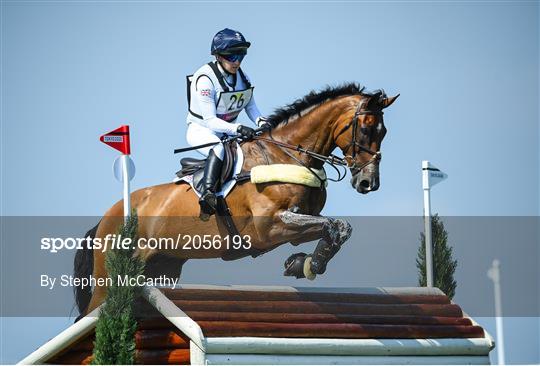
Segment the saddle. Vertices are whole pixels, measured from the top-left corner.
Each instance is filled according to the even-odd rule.
[[[239,174],[241,170],[243,162],[243,156],[241,150],[236,142],[224,143],[224,156],[223,165],[220,177],[217,183],[216,190],[217,195],[225,196],[232,188],[238,179],[235,176]],[[181,168],[176,174],[177,178],[174,180],[177,184],[184,182],[190,184],[198,196],[201,197],[202,187],[202,181],[206,159],[198,159],[191,157],[187,157],[180,160]]]

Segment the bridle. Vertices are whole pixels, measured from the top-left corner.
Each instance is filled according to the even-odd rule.
[[[346,175],[346,171],[344,172],[340,171],[337,166],[349,168],[353,174],[369,165],[379,161],[382,157],[380,151],[374,151],[362,145],[357,139],[358,119],[360,115],[370,115],[383,116],[382,110],[374,111],[362,109],[366,103],[365,99],[359,102],[354,115],[350,122],[339,132],[335,139],[352,127],[352,134],[351,141],[344,149],[345,157],[339,157],[333,154],[325,155],[319,154],[304,148],[300,145],[294,145],[274,140],[270,133],[270,138],[255,135],[254,139],[267,142],[282,148],[293,150],[311,157],[324,163],[327,163],[335,169],[338,175],[337,179],[327,178],[332,181],[338,182],[344,179]],[[283,149],[281,150],[294,160],[311,171],[321,182],[323,187],[323,181],[313,169],[287,151]],[[371,158],[366,162],[358,165],[354,160],[356,156],[361,152],[371,154]],[[352,146],[352,155],[346,155],[346,154]],[[348,162],[352,160],[352,164]]]
[[[345,159],[349,158],[353,162],[352,165],[348,164],[347,167],[351,169],[352,172],[360,170],[367,166],[380,160],[382,156],[380,151],[374,151],[362,145],[357,139],[358,119],[360,115],[373,115],[381,117],[384,114],[382,110],[375,111],[362,109],[366,103],[366,100],[361,100],[357,107],[354,115],[350,123],[345,126],[337,135],[336,139],[343,133],[352,127],[352,133],[351,142],[346,146],[344,148]],[[356,151],[365,152],[371,155],[371,159],[362,164],[357,164],[354,160],[358,152]],[[346,155],[346,154],[352,146],[352,155]]]

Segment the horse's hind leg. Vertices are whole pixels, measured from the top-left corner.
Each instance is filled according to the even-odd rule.
[[[295,213],[290,211],[284,211],[279,214],[279,217],[285,226],[285,231],[293,231],[300,235],[290,241],[297,246],[300,243],[318,239],[320,240],[313,254],[297,253],[289,257],[285,263],[285,275],[299,278],[306,277],[312,279],[318,274],[323,274],[329,261],[339,250],[344,242],[350,237],[352,230],[351,225],[346,221],[339,219],[334,219],[321,216],[315,216]]]

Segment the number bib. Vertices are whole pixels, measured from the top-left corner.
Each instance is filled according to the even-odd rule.
[[[220,92],[217,102],[216,109],[216,116],[221,119],[230,122],[234,121],[240,113],[247,105],[250,101],[252,97],[253,91],[253,87],[251,87],[243,90],[224,92]]]

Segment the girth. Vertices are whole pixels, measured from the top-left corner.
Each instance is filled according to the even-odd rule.
[[[237,228],[232,217],[230,210],[223,196],[217,196],[217,202],[216,219],[220,221],[226,228],[231,238],[235,236],[239,236],[242,243],[240,249],[229,248],[225,254],[222,257],[223,260],[228,261],[234,260],[246,257],[250,255],[254,258],[263,254],[265,252],[263,251],[252,247],[246,250],[246,244],[243,238]]]

